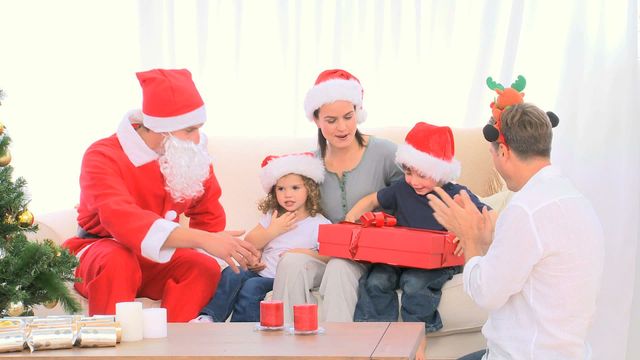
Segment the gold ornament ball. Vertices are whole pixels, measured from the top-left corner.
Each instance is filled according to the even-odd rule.
[[[25,228],[32,226],[34,222],[34,215],[28,210],[24,210],[17,215],[16,219],[20,227]]]
[[[60,256],[61,254],[60,247],[54,242],[50,239],[46,239],[45,238],[44,243],[51,248],[55,255],[56,256]]]
[[[59,300],[55,299],[54,300],[48,301],[43,304],[47,309],[52,309],[57,306]]]
[[[0,135],[2,135],[3,134],[5,129],[4,125],[0,122]]]
[[[11,156],[10,152],[7,148],[5,155],[1,156],[0,159],[0,167],[8,166],[12,159]]]
[[[14,216],[9,213],[8,213],[6,214],[5,215],[3,221],[6,224],[13,224],[15,223],[15,219]]]
[[[7,314],[10,316],[19,316],[24,313],[25,309],[23,303],[19,301],[20,302],[11,302],[8,307],[7,310]]]

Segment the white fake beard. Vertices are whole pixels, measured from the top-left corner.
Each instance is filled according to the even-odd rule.
[[[175,202],[179,202],[201,196],[204,192],[203,182],[208,178],[211,160],[206,148],[206,142],[202,137],[199,145],[192,142],[178,139],[170,135],[164,139],[164,154],[160,156],[159,161],[160,169],[165,178],[165,187],[170,193]]]

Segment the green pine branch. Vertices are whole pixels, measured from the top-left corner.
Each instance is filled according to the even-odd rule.
[[[26,236],[27,232],[37,231],[37,226],[28,226],[18,223],[17,215],[26,210],[29,200],[25,194],[26,180],[20,177],[13,182],[12,178],[13,168],[8,165],[0,168],[0,312],[7,308],[9,304],[21,302],[27,310],[34,305],[58,301],[68,313],[77,313],[81,307],[71,293],[67,284],[78,280],[74,277],[74,270],[78,263],[77,259],[66,250],[60,247],[51,240],[29,241]],[[6,131],[0,137],[0,157],[6,153],[11,140]]]

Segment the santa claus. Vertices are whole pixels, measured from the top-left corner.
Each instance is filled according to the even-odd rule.
[[[201,249],[224,260],[237,271],[236,261],[242,268],[257,262],[258,251],[248,243],[237,238],[243,231],[224,232],[226,217],[219,200],[221,193],[206,147],[206,139],[200,130],[206,119],[205,106],[187,69],[173,70],[156,69],[136,74],[144,93],[142,110],[132,111],[126,114],[115,134],[92,144],[83,157],[80,179],[81,193],[78,211],[78,235],[64,244],[81,260],[75,275],[82,279],[74,287],[89,300],[89,314],[115,314],[115,303],[142,297],[161,300],[171,322],[182,322],[193,319],[214,294],[220,275],[220,268],[215,259],[194,249]],[[177,221],[182,213],[189,217],[189,226],[183,226]]]

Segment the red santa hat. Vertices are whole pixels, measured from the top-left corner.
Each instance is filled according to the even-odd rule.
[[[171,132],[204,123],[207,118],[203,101],[192,79],[191,73],[185,69],[168,70],[164,69],[154,69],[149,71],[135,73],[143,90],[143,104],[142,109],[144,126],[155,132]]]
[[[324,178],[324,167],[322,161],[311,152],[305,152],[278,156],[272,155],[267,156],[263,161],[261,165],[260,182],[265,192],[269,193],[273,187],[281,177],[292,173],[305,176],[313,180],[318,183],[322,182]]]
[[[396,162],[415,169],[439,182],[445,183],[456,180],[459,177],[461,168],[459,162],[454,159],[455,148],[452,130],[446,126],[441,127],[428,124],[423,122],[419,122],[410,130],[405,139],[405,144],[399,145],[396,155]]]
[[[313,113],[323,105],[329,103],[342,100],[352,102],[356,107],[358,123],[363,123],[366,119],[366,112],[363,108],[363,89],[358,79],[347,71],[339,69],[326,70],[319,74],[314,86],[307,92],[304,102],[304,109],[306,117],[310,120],[314,120]]]

